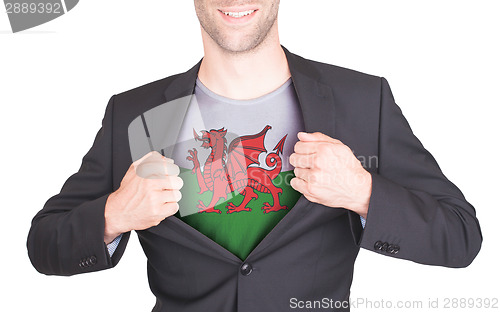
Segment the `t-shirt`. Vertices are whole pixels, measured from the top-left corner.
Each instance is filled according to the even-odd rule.
[[[292,167],[289,163],[289,157],[297,140],[297,133],[304,130],[303,117],[291,78],[279,88],[258,98],[247,100],[234,100],[213,93],[197,78],[194,94],[181,127],[177,141],[173,149],[172,157],[181,170],[180,175],[184,182],[178,215],[182,220],[237,256],[243,261],[257,245],[294,206],[301,194],[291,187],[289,181],[294,176]]]

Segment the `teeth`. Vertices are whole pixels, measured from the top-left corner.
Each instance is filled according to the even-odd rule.
[[[234,17],[235,18],[239,18],[251,14],[256,10],[247,10],[249,11],[237,12],[221,12],[228,16]]]

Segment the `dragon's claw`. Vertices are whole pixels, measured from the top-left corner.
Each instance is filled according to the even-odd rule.
[[[212,213],[214,212],[220,214],[222,213],[222,211],[218,209],[213,208],[215,207],[209,207],[211,208],[206,207],[201,200],[199,200],[199,204],[197,206],[199,214],[200,213],[206,212],[207,213]]]
[[[262,208],[261,206],[261,210],[263,210],[263,213],[267,213],[266,214],[273,211],[285,210],[289,208],[288,207],[284,205],[276,204],[278,205],[271,205],[267,202],[265,202],[263,206]]]
[[[248,207],[235,206],[233,203],[229,203],[226,207],[227,209],[226,213],[230,214],[231,213],[236,212],[247,211],[251,211],[252,209]]]

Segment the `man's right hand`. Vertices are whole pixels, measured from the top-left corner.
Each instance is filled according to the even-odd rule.
[[[105,221],[104,242],[108,244],[121,234],[133,230],[143,230],[158,225],[161,221],[177,212],[179,208],[178,202],[181,198],[180,188],[182,187],[183,181],[178,175],[180,171],[178,166],[174,164],[173,160],[165,157],[155,151],[145,155],[140,159],[132,163],[121,182],[119,189],[109,195],[105,207]]]

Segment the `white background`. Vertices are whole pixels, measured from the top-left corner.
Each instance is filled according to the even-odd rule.
[[[120,263],[115,269],[70,277],[45,276],[36,272],[29,262],[25,245],[31,219],[49,197],[59,192],[64,181],[79,168],[83,155],[88,151],[100,126],[106,103],[112,95],[173,74],[186,71],[202,57],[201,37],[192,1],[176,1],[82,0],[72,11],[56,20],[22,33],[12,34],[4,9],[0,14],[0,74],[2,198],[0,275],[3,287],[0,303],[0,311],[150,311],[155,301],[147,282],[145,257],[134,233]],[[498,240],[499,232],[499,133],[498,120],[500,63],[498,1],[318,1],[284,0],[281,4],[279,20],[281,43],[291,51],[305,57],[388,78],[397,101],[417,136],[436,158],[447,177],[461,188],[467,199],[476,207],[484,238],[482,250],[472,265],[464,269],[453,269],[420,265],[409,261],[399,260],[362,250],[357,260],[351,297],[375,301],[422,300],[426,306],[428,298],[439,298],[441,304],[448,298],[499,298]],[[481,309],[439,309],[439,311],[481,311]],[[385,311],[361,306],[352,311]]]

